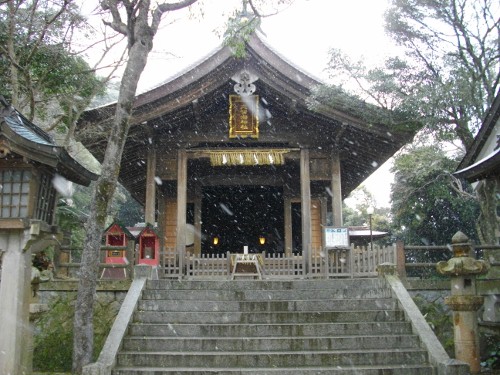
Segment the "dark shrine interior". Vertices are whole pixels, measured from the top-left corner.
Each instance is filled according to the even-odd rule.
[[[232,252],[230,253],[243,253],[244,246],[248,246],[249,253],[256,253],[264,251],[271,254],[284,252],[284,201],[282,188],[273,186],[257,186],[237,185],[235,186],[226,186],[204,187],[202,205],[202,253],[207,254]],[[297,219],[297,209],[292,214],[292,222],[299,225],[299,229],[292,232],[300,234],[300,204]],[[294,238],[294,243],[298,242]]]

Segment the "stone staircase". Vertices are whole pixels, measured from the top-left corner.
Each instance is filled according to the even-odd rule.
[[[368,375],[409,374],[430,375],[435,373],[428,360],[428,356],[404,316],[382,279],[337,279],[326,280],[255,281],[251,280],[221,281],[190,281],[152,280],[148,282],[117,358],[113,375],[204,374],[357,374]]]

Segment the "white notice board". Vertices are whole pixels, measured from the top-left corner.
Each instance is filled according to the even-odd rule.
[[[349,235],[349,231],[347,227],[324,227],[324,244],[326,248],[350,247]]]

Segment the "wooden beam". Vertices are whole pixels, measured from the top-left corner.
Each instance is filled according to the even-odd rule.
[[[246,176],[226,174],[215,174],[212,176],[199,177],[196,179],[202,182],[203,186],[223,186],[246,185],[257,185],[278,186],[282,186],[286,180],[286,176],[277,173],[273,176],[265,175],[258,175]]]

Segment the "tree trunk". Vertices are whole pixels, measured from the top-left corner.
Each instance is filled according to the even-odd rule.
[[[465,149],[465,150],[469,150],[474,140],[474,136],[470,129],[469,130],[468,121],[465,119],[461,118],[457,118],[456,122],[455,131],[456,134],[459,139],[463,145]]]
[[[15,27],[14,23],[15,15],[14,5],[12,2],[8,2],[9,12],[9,16],[7,43],[7,49],[9,54],[10,64],[10,72],[11,96],[10,100],[13,107],[19,108],[19,82],[17,66],[17,58],[15,53],[14,42]]]
[[[131,116],[137,85],[146,64],[148,54],[151,50],[153,36],[142,33],[142,37],[136,38],[135,43],[129,48],[129,59],[123,76],[116,108],[115,116],[108,140],[103,162],[101,175],[97,181],[89,216],[86,225],[86,239],[83,250],[79,279],[77,298],[75,307],[73,353],[73,374],[81,374],[84,366],[92,362],[93,344],[93,320],[94,298],[99,272],[100,246],[108,210],[117,184],[122,154],[130,126],[129,120]]]
[[[500,179],[497,177],[496,179],[492,178],[481,181],[476,189],[477,193],[480,210],[477,226],[478,235],[482,244],[492,245],[498,243],[497,232],[499,227],[500,221],[497,215],[497,208],[499,204],[497,195],[500,187]]]

